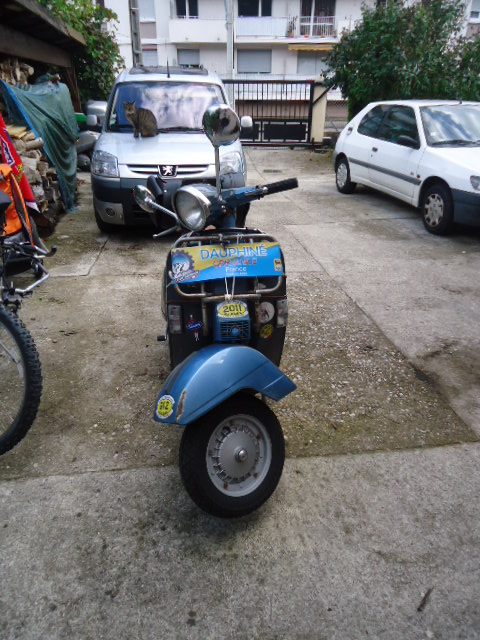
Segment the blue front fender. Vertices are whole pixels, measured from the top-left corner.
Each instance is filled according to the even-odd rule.
[[[184,426],[197,419],[242,389],[252,389],[274,400],[279,400],[297,388],[294,383],[260,352],[246,346],[213,344],[193,353],[175,368],[168,377],[158,396],[154,417],[157,422]]]

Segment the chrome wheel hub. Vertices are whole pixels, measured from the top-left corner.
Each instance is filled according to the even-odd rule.
[[[337,169],[336,174],[337,183],[340,188],[342,188],[346,185],[348,178],[348,171],[347,167],[344,162],[342,162],[338,165]]]
[[[212,433],[208,443],[206,455],[207,471],[212,482],[219,491],[228,495],[240,497],[253,492],[263,481],[270,467],[271,462],[272,448],[270,438],[262,422],[251,415],[236,415],[223,420]]]
[[[431,227],[435,227],[439,225],[443,217],[444,213],[444,201],[440,196],[436,194],[431,194],[427,199],[425,203],[424,211],[424,215],[426,223]]]

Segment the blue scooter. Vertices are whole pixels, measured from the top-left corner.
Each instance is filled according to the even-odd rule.
[[[159,212],[171,216],[173,228],[186,228],[190,232],[179,237],[169,252],[165,269],[162,308],[167,324],[165,339],[168,343],[172,371],[159,393],[154,414],[156,422],[185,426],[180,447],[179,464],[183,483],[192,500],[207,513],[222,517],[239,517],[257,509],[271,496],[281,477],[285,456],[283,431],[275,415],[264,400],[268,398],[278,401],[296,388],[293,382],[279,370],[288,316],[284,258],[277,240],[261,230],[235,226],[237,210],[264,196],[297,187],[297,179],[291,179],[261,186],[222,190],[219,169],[219,147],[233,142],[240,134],[240,124],[237,115],[226,105],[215,105],[206,110],[203,119],[204,130],[215,148],[216,170],[216,186],[202,183],[181,187],[173,197],[175,213],[156,203],[154,193],[162,186],[151,184],[160,177],[149,177],[151,189],[141,186],[135,187],[135,197],[139,205],[154,217]],[[173,229],[167,229],[155,237],[169,234]]]

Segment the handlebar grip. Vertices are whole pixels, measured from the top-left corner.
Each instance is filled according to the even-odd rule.
[[[272,194],[296,188],[298,187],[298,182],[297,178],[291,178],[280,181],[262,185],[262,187],[268,189],[268,194]]]

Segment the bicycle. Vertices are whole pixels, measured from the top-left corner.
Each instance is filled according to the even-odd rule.
[[[49,274],[43,265],[43,258],[54,254],[55,248],[49,251],[29,242],[25,242],[21,233],[11,237],[3,235],[6,218],[6,212],[11,203],[10,197],[0,191],[0,382],[0,455],[10,450],[24,438],[35,420],[40,403],[42,392],[42,376],[41,365],[35,342],[18,315],[23,299],[48,278]],[[24,289],[16,287],[8,281],[8,277],[31,270],[37,280]]]

